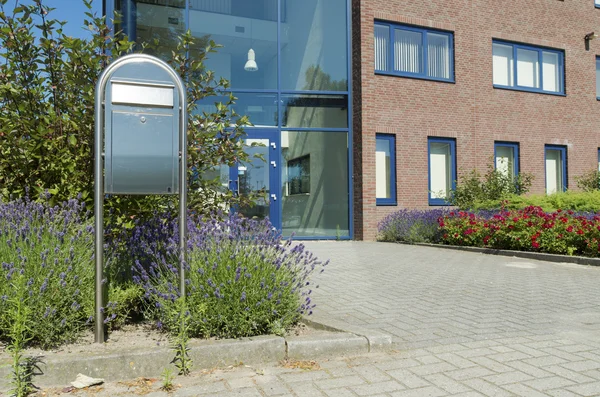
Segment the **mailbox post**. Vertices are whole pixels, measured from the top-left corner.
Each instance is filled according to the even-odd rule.
[[[96,267],[95,318],[95,343],[105,342],[104,314],[101,310],[104,306],[104,232],[103,207],[105,194],[179,194],[180,295],[185,298],[185,277],[184,270],[186,242],[187,182],[187,131],[186,92],[182,80],[168,64],[155,57],[142,54],[132,54],[117,59],[104,70],[97,83],[95,97],[95,263]]]

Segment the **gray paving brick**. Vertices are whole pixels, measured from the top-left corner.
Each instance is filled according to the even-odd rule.
[[[438,362],[440,363],[424,365],[409,368],[409,370],[417,375],[421,376],[426,375],[443,372],[451,371],[457,369],[455,366],[445,362]]]
[[[453,365],[458,368],[467,368],[472,367],[478,365],[473,362],[458,355],[453,353],[442,353],[437,355],[438,358]]]
[[[600,382],[594,382],[590,383],[568,387],[565,389],[587,397],[588,396],[600,396]]]
[[[488,369],[481,367],[473,367],[471,368],[463,369],[452,371],[445,372],[445,376],[446,375],[455,380],[459,381],[486,376],[489,375],[494,374],[494,372]]]
[[[377,394],[388,393],[392,392],[407,389],[403,385],[396,381],[387,381],[383,382],[371,383],[359,386],[350,387],[351,390],[360,396],[372,396]]]
[[[511,372],[507,372],[495,375],[486,376],[482,378],[487,381],[496,385],[502,385],[521,382],[532,379],[532,376],[519,371],[515,371]]]
[[[593,382],[597,379],[587,376],[586,376],[581,373],[575,372],[558,365],[554,366],[545,367],[544,370],[570,380],[576,383],[582,383]]]
[[[511,393],[482,379],[468,379],[464,381],[466,385],[487,396],[502,397],[508,396],[512,396]]]
[[[448,393],[453,394],[465,392],[469,391],[469,388],[462,384],[454,380],[443,374],[437,374],[423,376],[429,382]]]
[[[352,368],[354,372],[363,378],[370,383],[382,382],[391,380],[391,377],[381,370],[374,365],[363,365],[357,366]]]
[[[431,385],[427,381],[420,377],[405,369],[397,369],[395,370],[391,370],[386,373],[391,376],[395,379],[401,382],[409,388],[413,388],[429,386]]]
[[[564,388],[565,386],[569,386],[574,384],[574,382],[570,380],[557,376],[552,377],[526,381],[522,383],[534,389],[543,391],[550,389]]]
[[[582,360],[584,361],[573,362],[561,364],[561,366],[574,371],[579,372],[598,369],[600,368],[600,363],[596,361],[588,360]]]
[[[505,389],[519,396],[526,397],[543,397],[547,396],[547,394],[535,390],[525,385],[521,384],[511,384],[505,386],[504,385]]]
[[[421,388],[418,389],[408,390],[390,393],[391,397],[439,397],[448,395],[444,391],[432,386]]]
[[[299,397],[310,397],[325,396],[325,394],[315,386],[311,383],[303,382],[294,382],[292,383],[288,383],[289,388]]]
[[[344,377],[328,379],[323,379],[315,380],[314,382],[319,388],[324,390],[329,389],[345,387],[359,385],[367,383],[361,378],[356,376],[348,376]]]
[[[553,390],[547,390],[545,393],[553,397],[580,397],[580,395],[574,393],[563,389],[557,389]]]
[[[487,357],[475,357],[470,360],[475,363],[486,368],[498,373],[505,372],[511,372],[515,369],[505,364],[502,364]]]

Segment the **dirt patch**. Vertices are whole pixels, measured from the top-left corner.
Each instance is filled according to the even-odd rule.
[[[146,349],[144,348],[159,346],[169,347],[169,339],[167,334],[158,330],[151,323],[143,323],[141,324],[133,324],[127,325],[118,330],[111,331],[108,335],[108,339],[106,343],[100,344],[94,343],[94,336],[92,331],[88,330],[84,332],[77,342],[71,344],[63,345],[55,349],[45,350],[34,348],[27,349],[24,353],[25,357],[54,356],[58,357],[62,356],[101,353],[119,352],[125,350]],[[288,331],[287,335],[302,336],[309,335],[317,331],[303,323],[300,323]],[[0,344],[0,360],[9,359],[9,354],[6,350],[6,346]],[[201,343],[204,339],[191,339],[191,343],[197,342]]]

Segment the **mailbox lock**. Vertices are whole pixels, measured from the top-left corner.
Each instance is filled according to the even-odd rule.
[[[146,119],[143,115],[140,119],[141,123],[145,123],[146,121]]]

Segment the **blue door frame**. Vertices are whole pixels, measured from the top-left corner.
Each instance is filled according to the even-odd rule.
[[[281,166],[280,161],[281,157],[280,140],[280,135],[278,130],[274,129],[246,129],[246,135],[243,140],[251,140],[258,139],[268,141],[265,148],[266,153],[264,166],[268,167],[269,190],[265,198],[269,203],[269,220],[278,230],[281,229]],[[239,192],[240,187],[239,183],[240,173],[240,167],[244,167],[243,163],[238,163],[234,166],[230,167],[229,178],[229,188],[235,192]],[[263,162],[259,158],[255,162]]]

